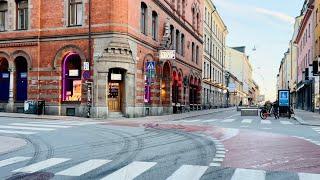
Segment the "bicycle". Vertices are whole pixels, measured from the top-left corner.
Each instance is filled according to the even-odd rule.
[[[260,115],[261,119],[265,120],[266,119],[269,117],[271,117],[271,115],[274,115],[275,119],[279,119],[280,118],[279,115],[278,111],[277,111],[272,107],[270,111],[267,111],[269,110],[265,107],[263,107],[260,112]]]

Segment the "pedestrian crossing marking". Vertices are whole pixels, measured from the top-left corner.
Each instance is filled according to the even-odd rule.
[[[102,123],[100,122],[78,122],[74,121],[74,122],[67,121],[55,122],[56,121],[52,122],[44,121],[42,122],[38,121],[36,122],[28,122],[29,125],[29,123],[32,124],[39,124],[54,125],[59,125],[74,126],[92,125]]]
[[[229,123],[235,121],[235,119],[226,119],[224,120],[220,121],[222,122]]]
[[[135,178],[141,174],[157,164],[158,163],[152,162],[142,162],[136,161],[120,169],[105,177],[100,180],[131,180]]]
[[[251,119],[245,119],[240,122],[242,123],[248,123],[248,124],[252,123],[253,120]]]
[[[202,122],[214,122],[218,120],[216,119],[212,119],[210,120],[206,120]]]
[[[36,134],[36,132],[23,131],[19,131],[7,130],[0,130],[0,133],[11,134],[18,134],[29,135]]]
[[[3,129],[12,129],[25,130],[29,130],[44,131],[52,131],[56,129],[49,128],[45,128],[29,127],[13,126],[0,125],[0,128]]]
[[[45,160],[22,168],[17,169],[11,172],[15,172],[32,173],[37,172],[44,169],[51,167],[64,162],[69,160],[71,159],[61,158],[52,158]]]
[[[298,173],[299,179],[300,180],[319,180],[320,178],[320,174],[316,174],[304,173]]]
[[[269,120],[261,120],[261,124],[271,124],[271,121]]]
[[[74,176],[80,176],[91,171],[100,167],[112,161],[108,160],[105,160],[93,159],[82,163],[60,172],[56,173],[56,175]]]
[[[12,123],[9,125],[22,126],[26,126],[37,127],[41,127],[56,128],[69,128],[73,126],[58,125],[50,125],[40,124],[36,124],[20,123]]]
[[[265,180],[266,172],[261,170],[257,170],[245,169],[237,168],[239,169],[236,169],[231,179],[232,180],[251,180],[249,179],[256,180]]]
[[[17,156],[19,157],[15,157],[7,159],[0,161],[0,167],[2,167],[13,164],[24,161],[31,159],[31,157],[29,157]]]
[[[292,125],[292,123],[288,121],[280,121],[281,124],[286,125]]]
[[[199,166],[187,165],[183,165],[177,170],[169,177],[168,176],[167,180],[177,180],[179,179],[184,180],[188,179],[189,180],[199,180],[201,178],[208,168],[207,166]]]

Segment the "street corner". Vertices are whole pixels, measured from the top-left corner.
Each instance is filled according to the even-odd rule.
[[[0,136],[0,155],[6,153],[11,152],[20,148],[26,145],[27,145],[27,141],[23,139],[19,138],[4,136]]]
[[[301,137],[289,136],[271,133],[250,131],[246,130],[241,130],[238,135],[223,141],[226,151],[226,156],[221,166],[228,167],[233,167],[271,171],[305,172],[306,173],[320,173],[320,146],[310,140]]]

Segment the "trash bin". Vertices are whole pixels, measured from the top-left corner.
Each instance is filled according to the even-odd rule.
[[[37,103],[36,101],[28,100],[29,101],[25,101],[24,104],[24,113],[27,114],[36,114],[37,112]]]
[[[39,115],[43,115],[45,111],[45,101],[43,100],[38,100],[37,103],[37,114]]]

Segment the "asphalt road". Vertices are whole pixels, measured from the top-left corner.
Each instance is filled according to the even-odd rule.
[[[262,121],[257,117],[241,117],[237,111],[228,111],[219,113],[175,121],[165,121],[148,123],[129,120],[124,122],[70,121],[58,121],[6,118],[0,118],[0,135],[21,138],[28,142],[26,146],[5,154],[0,154],[0,179],[83,179],[110,179],[114,180],[137,179],[155,180],[169,179],[186,180],[190,179],[245,180],[275,180],[279,179],[298,180],[320,180],[320,135],[314,127],[298,125],[297,121],[286,119]]]

